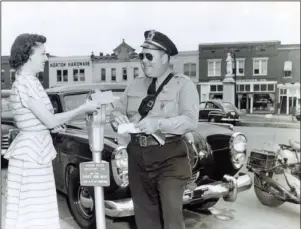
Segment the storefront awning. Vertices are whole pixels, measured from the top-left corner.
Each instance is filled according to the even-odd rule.
[[[292,71],[292,61],[285,61],[284,64],[284,71]]]

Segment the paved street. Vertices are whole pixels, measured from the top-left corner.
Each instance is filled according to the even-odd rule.
[[[251,189],[239,195],[235,203],[225,202],[221,199],[216,206],[210,209],[212,214],[196,212],[185,210],[184,214],[187,229],[254,229],[296,229],[300,228],[300,206],[288,203],[286,203],[277,208],[269,208],[261,205],[255,196],[253,186]],[[249,148],[262,148],[266,142],[283,143],[288,143],[288,139],[300,139],[300,129],[267,128],[239,127],[235,127],[235,130],[245,133],[248,139]],[[66,203],[63,196],[58,195],[60,210],[61,224],[63,229],[79,229],[70,214]],[[133,229],[129,225],[129,220],[118,220],[118,222],[114,222],[110,219],[107,219],[107,229]],[[4,176],[6,171],[3,171]],[[4,196],[1,200],[4,201]]]

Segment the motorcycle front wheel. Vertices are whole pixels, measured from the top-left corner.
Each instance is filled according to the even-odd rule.
[[[281,200],[274,195],[268,192],[269,188],[270,190],[270,185],[269,185],[264,181],[256,174],[254,174],[254,187],[255,193],[258,199],[263,205],[271,207],[277,207],[283,204],[284,202],[285,201]]]

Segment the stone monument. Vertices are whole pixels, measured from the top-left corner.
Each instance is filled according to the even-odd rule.
[[[232,58],[230,53],[227,53],[226,64],[227,62],[227,72],[223,81],[223,101],[229,102],[235,105],[235,81],[233,78],[233,69]]]

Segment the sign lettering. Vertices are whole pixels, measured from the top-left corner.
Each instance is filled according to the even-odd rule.
[[[109,164],[105,161],[100,162],[102,163],[88,162],[84,162],[80,163],[80,184],[83,186],[109,186],[110,184]]]
[[[80,62],[74,61],[72,62],[60,62],[50,63],[50,67],[54,68],[57,67],[81,67],[90,66],[90,62],[88,61]]]
[[[264,81],[268,81],[265,79],[239,79],[235,81],[238,82],[255,82]],[[208,82],[223,82],[220,80],[211,80]]]

